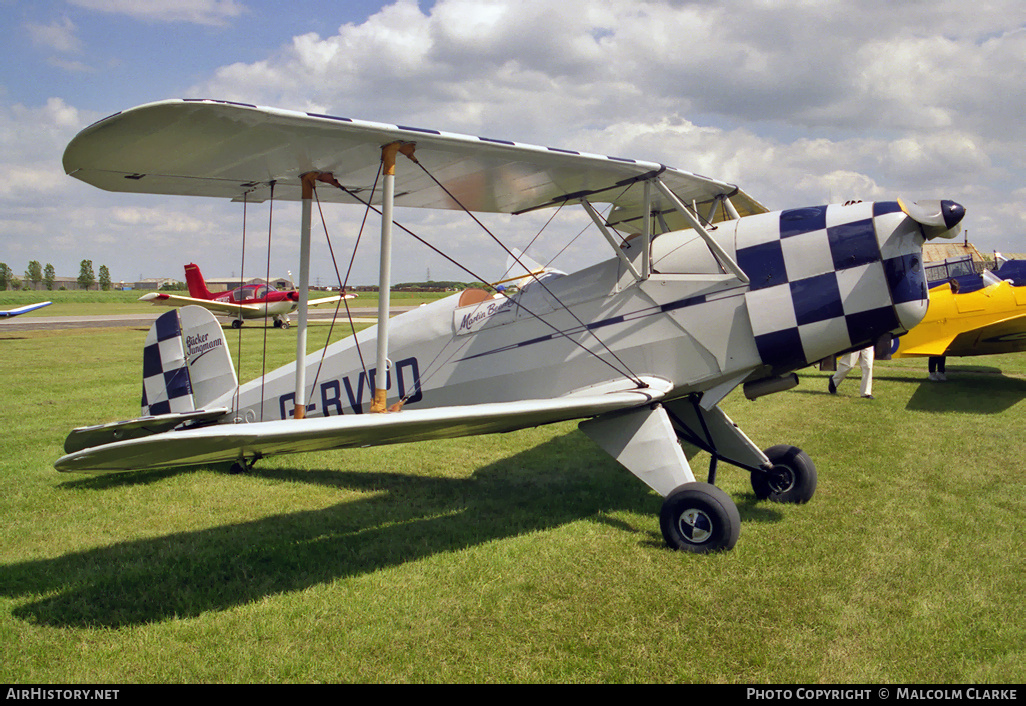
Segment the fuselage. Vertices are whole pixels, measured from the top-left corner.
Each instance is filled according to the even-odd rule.
[[[409,406],[431,407],[549,398],[623,385],[645,376],[665,380],[672,386],[671,398],[726,385],[773,377],[806,366],[832,354],[866,346],[886,333],[901,334],[920,322],[929,302],[921,264],[922,231],[894,202],[822,206],[763,214],[720,223],[710,234],[750,277],[748,284],[725,272],[693,229],[664,233],[652,238],[651,275],[638,281],[617,257],[572,274],[547,273],[514,293],[463,305],[458,294],[395,317],[389,324],[389,403],[402,397]],[[366,412],[376,383],[373,362],[378,328],[373,327],[307,357],[307,417]],[[236,418],[249,421],[294,417],[294,363],[240,387]],[[622,252],[641,269],[640,238],[627,242]]]
[[[298,308],[299,296],[297,291],[279,291],[264,284],[250,284],[224,292],[216,293],[210,292],[198,265],[190,263],[185,266],[186,281],[190,294],[193,298],[230,304],[245,305],[258,308],[254,310],[239,310],[240,317],[245,319],[287,316]]]
[[[947,282],[931,289],[929,308],[922,322],[912,330],[894,341],[892,353],[893,357],[942,356],[970,356],[1012,353],[1026,350],[1026,326],[1021,319],[1026,313],[1026,286],[1016,286],[1006,281],[999,281],[974,291],[954,293]]]
[[[249,285],[212,296],[209,300],[234,304],[243,304],[260,307],[258,311],[242,311],[242,317],[247,319],[286,315],[295,311],[298,305],[298,293],[294,291],[279,291],[264,285]]]

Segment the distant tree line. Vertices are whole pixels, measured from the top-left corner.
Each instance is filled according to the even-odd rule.
[[[39,261],[31,260],[22,278],[18,278],[7,263],[0,262],[0,291],[11,289],[39,289],[41,284],[47,290],[53,290],[56,279],[55,267],[48,262],[44,267]],[[80,271],[77,281],[81,289],[88,289],[95,286],[105,291],[111,289],[111,279],[109,271],[106,265],[100,265],[98,279],[94,272],[92,260],[82,260],[80,264]]]
[[[410,282],[398,283],[392,286],[392,291],[409,291],[422,292],[460,290],[470,287],[487,287],[487,285],[478,282],[470,283],[454,281],[428,281],[424,282]],[[351,288],[357,291],[378,291],[377,285],[362,285]]]

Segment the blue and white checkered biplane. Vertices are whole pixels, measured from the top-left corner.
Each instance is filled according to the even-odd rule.
[[[513,430],[557,421],[580,420],[580,429],[662,497],[661,527],[668,545],[697,553],[733,547],[741,519],[732,498],[714,485],[718,461],[748,470],[757,496],[779,502],[806,502],[816,489],[816,467],[805,453],[792,446],[757,447],[717,406],[738,385],[750,399],[796,385],[795,371],[833,354],[884,342],[918,324],[928,304],[921,252],[924,239],[955,236],[965,210],[953,201],[850,203],[770,212],[734,185],[658,164],[448,133],[214,101],[165,101],[127,110],[86,128],[68,145],[63,162],[68,174],[106,190],[220,197],[251,201],[297,199],[302,205],[300,291],[306,298],[311,211],[315,192],[318,201],[361,204],[382,214],[379,325],[330,346],[323,354],[306,359],[305,306],[301,305],[296,362],[239,386],[219,327],[207,312],[185,308],[158,320],[146,343],[142,419],[74,430],[56,467],[63,471],[125,470],[228,461],[243,469],[266,455],[393,443]],[[572,274],[534,268],[512,253],[522,267],[519,286],[455,295],[388,320],[393,208],[397,206],[514,214],[568,204],[582,206],[612,250],[610,259]],[[681,443],[710,453],[708,482],[696,482]],[[363,364],[359,349],[377,352],[373,367]],[[611,205],[603,218],[593,204]]]

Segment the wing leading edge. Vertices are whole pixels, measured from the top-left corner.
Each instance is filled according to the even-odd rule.
[[[596,202],[615,203],[621,211],[631,212],[643,206],[642,188],[630,188],[636,181],[656,175],[685,203],[709,203],[730,195],[742,216],[767,210],[733,185],[655,163],[416,128],[219,101],[173,100],[148,104],[118,113],[87,127],[72,140],[63,155],[66,173],[109,191],[206,196],[261,201],[273,195],[274,199],[301,200],[300,175],[310,172],[329,172],[357,198],[336,189],[320,189],[320,200],[353,203],[370,196],[381,159],[381,146],[393,142],[415,143],[415,157],[470,211],[516,213],[584,197]],[[460,206],[420,168],[411,163],[396,171],[395,205],[458,210]],[[655,206],[664,210],[672,207],[657,195]],[[371,202],[379,203],[380,189]]]
[[[252,316],[258,316],[266,314],[266,301],[255,304],[239,304],[228,302],[201,299],[159,292],[151,292],[140,297],[138,301],[145,301],[157,305],[176,307],[182,307],[192,305],[200,306],[216,313],[237,316],[248,314]],[[354,298],[356,295],[338,295],[330,297],[310,300],[307,306],[319,306],[336,303],[344,299]]]

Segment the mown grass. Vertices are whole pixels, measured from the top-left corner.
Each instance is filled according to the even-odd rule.
[[[807,450],[820,469],[817,496],[805,507],[756,502],[744,472],[721,464],[717,481],[738,503],[744,527],[733,552],[696,557],[666,550],[657,525],[660,499],[569,424],[483,437],[265,459],[249,475],[231,476],[221,467],[91,476],[61,475],[51,469],[70,427],[137,415],[142,329],[111,328],[0,333],[4,405],[0,406],[0,513],[5,531],[0,553],[0,679],[9,683],[102,682],[753,682],[1021,683],[1026,677],[1026,623],[1020,617],[1024,578],[1026,355],[949,360],[949,383],[927,383],[924,360],[878,361],[873,402],[857,398],[857,380],[845,381],[837,397],[826,394],[826,374],[808,369],[799,388],[750,402],[733,393],[723,406],[760,446],[791,442]],[[272,359],[291,359],[296,330],[268,332]],[[260,352],[264,331],[243,330],[245,351]],[[704,477],[707,459],[693,459],[696,475]],[[247,362],[244,378],[260,363]]]

